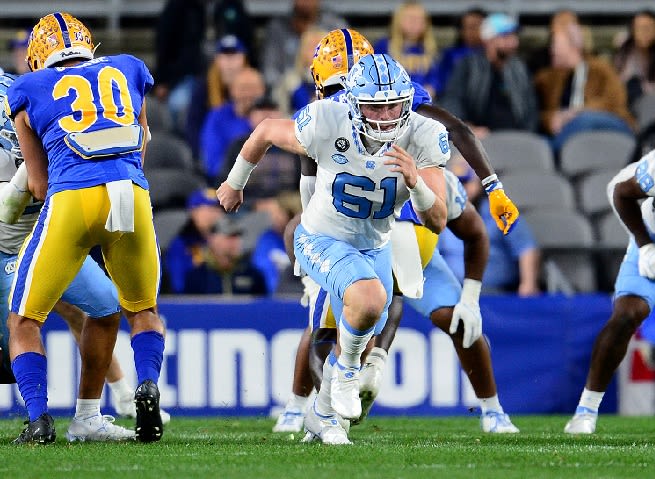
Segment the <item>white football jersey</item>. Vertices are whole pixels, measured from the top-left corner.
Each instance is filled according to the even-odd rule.
[[[31,231],[38,217],[42,203],[32,200],[28,205],[24,212],[15,224],[8,224],[0,222],[0,251],[9,254],[17,254],[24,240]],[[17,170],[16,162],[14,156],[4,149],[0,148],[0,188],[11,187],[8,182],[12,179]]]
[[[319,100],[310,104],[299,113],[295,120],[296,137],[306,150],[308,156],[317,161],[317,175],[315,191],[301,219],[303,226],[312,233],[323,234],[348,243],[360,250],[381,247],[388,241],[391,227],[402,206],[409,198],[409,191],[401,174],[389,171],[391,167],[383,163],[391,158],[384,155],[392,145],[386,142],[376,154],[369,154],[365,149],[349,118],[348,105],[330,100]],[[436,167],[443,168],[450,156],[447,131],[441,123],[411,112],[407,131],[396,143],[414,158],[418,168]]]
[[[607,189],[607,193],[609,201],[613,208],[613,194],[616,184],[627,180],[634,176],[636,178],[645,194],[649,196],[641,205],[642,218],[651,235],[655,238],[655,206],[654,202],[655,192],[655,149],[644,156],[638,161],[630,164],[622,169],[608,184]],[[625,225],[621,223],[629,234],[631,234]]]
[[[460,217],[464,210],[467,200],[467,195],[463,185],[455,174],[446,169],[444,171],[446,183],[446,190],[447,220],[448,222],[457,218]]]

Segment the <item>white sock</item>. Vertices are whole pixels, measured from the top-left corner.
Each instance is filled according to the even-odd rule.
[[[317,395],[315,404],[316,412],[321,415],[328,416],[333,415],[334,411],[331,404],[331,381],[332,371],[334,366],[330,363],[330,356],[328,356],[325,361],[323,367],[323,375],[320,390]]]
[[[361,365],[361,355],[373,334],[374,328],[366,330],[357,330],[348,325],[346,319],[342,316],[339,326],[339,334],[340,332],[339,343],[341,348],[341,352],[338,359],[339,365],[349,368],[359,368]]]
[[[489,411],[492,411],[500,413],[504,412],[502,407],[499,401],[497,394],[492,397],[488,398],[479,398],[482,415]]]
[[[586,408],[597,412],[604,396],[605,392],[601,392],[591,391],[586,388],[584,388],[582,393],[580,399],[578,406]]]
[[[299,396],[293,393],[292,393],[285,407],[286,410],[303,411],[303,413],[305,409],[307,404],[308,397]]]
[[[378,347],[373,347],[366,357],[366,362],[377,362],[383,367],[386,363],[388,356],[387,351],[382,348]]]
[[[80,399],[78,398],[76,402],[76,406],[75,419],[86,419],[93,416],[100,414],[100,399]]]
[[[134,389],[128,383],[124,377],[114,382],[107,382],[112,394],[115,398],[133,397],[134,393]]]

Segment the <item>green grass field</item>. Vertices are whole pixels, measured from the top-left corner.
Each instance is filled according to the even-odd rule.
[[[68,418],[56,418],[59,436],[55,444],[46,446],[14,446],[10,444],[23,426],[19,420],[0,420],[0,477],[7,478],[158,478],[300,478],[304,479],[427,478],[598,478],[655,478],[655,418],[635,418],[601,416],[598,433],[590,437],[572,437],[561,433],[567,416],[514,416],[513,421],[523,431],[517,435],[488,435],[480,432],[476,417],[454,418],[369,418],[366,423],[351,430],[350,437],[354,446],[329,446],[299,443],[302,435],[273,434],[272,419],[197,418],[174,417],[161,442],[149,444],[67,443],[65,437]]]

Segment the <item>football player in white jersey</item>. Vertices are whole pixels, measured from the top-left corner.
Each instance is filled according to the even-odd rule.
[[[295,232],[295,254],[302,268],[329,293],[338,323],[337,351],[326,360],[326,368],[334,369],[327,376],[333,377],[332,388],[321,388],[314,408],[323,425],[335,426],[321,431],[323,442],[350,443],[344,430],[339,428],[335,413],[346,419],[357,419],[362,413],[359,392],[360,357],[370,338],[384,326],[392,292],[391,251],[389,240],[392,225],[403,204],[411,197],[413,206],[422,223],[438,234],[445,226],[446,218],[444,167],[450,153],[446,129],[444,125],[411,112],[413,88],[405,70],[389,55],[366,55],[351,69],[346,80],[348,104],[321,99],[309,105],[294,120],[267,120],[259,125],[245,143],[226,181],[217,189],[217,197],[227,211],[236,211],[243,200],[243,188],[251,171],[272,144],[296,153],[312,157],[318,165],[315,191]]]
[[[623,168],[610,182],[607,187],[608,198],[616,214],[629,234],[629,244],[615,282],[612,314],[596,338],[592,352],[591,363],[584,388],[574,415],[563,431],[570,434],[591,434],[595,432],[599,406],[614,373],[625,356],[629,341],[640,325],[649,315],[655,304],[655,149],[639,160]]]
[[[311,382],[319,390],[322,377],[322,365],[334,339],[334,321],[325,292],[308,277],[302,277],[305,284],[304,304],[309,305],[310,327],[305,330],[297,351],[292,392],[273,429],[274,432],[296,432],[302,429],[306,402],[311,390]],[[415,90],[413,109],[425,116],[437,119],[447,127],[452,141],[481,178],[485,178],[490,200],[490,209],[500,229],[507,233],[518,218],[518,210],[505,194],[484,150],[469,128],[461,120],[431,103],[431,99],[420,85],[414,84]],[[349,67],[362,56],[373,52],[370,42],[357,31],[350,29],[337,29],[328,33],[317,46],[311,69],[319,99],[328,97],[336,101],[345,101],[343,84]],[[457,348],[463,364],[474,364],[479,366],[471,371],[483,380],[482,384],[471,379],[483,409],[482,428],[488,432],[517,432],[497,401],[495,384],[486,342],[482,351],[475,347],[466,350]],[[360,394],[365,415],[371,407],[379,389],[380,380],[387,354],[402,314],[402,292],[395,289],[387,323],[381,334],[375,337],[375,346],[368,354],[360,376]],[[436,237],[419,225],[415,225],[413,231],[396,223],[395,238],[400,245],[418,243],[424,267],[427,263],[436,245]],[[309,201],[314,189],[316,164],[301,156],[302,173],[300,187],[304,206]],[[285,242],[290,242],[299,218],[294,218],[285,232]],[[312,320],[318,318],[311,343],[310,338]],[[498,403],[499,413],[494,416],[496,410],[484,406]],[[408,264],[407,258],[396,265]],[[291,245],[290,256],[293,262],[293,249]],[[406,221],[413,219],[400,217]]]

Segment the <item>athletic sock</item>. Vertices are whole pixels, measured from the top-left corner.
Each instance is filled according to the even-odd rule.
[[[100,399],[82,399],[78,398],[76,402],[76,406],[75,419],[86,419],[100,414]]]
[[[326,359],[323,366],[323,374],[320,391],[317,394],[315,405],[316,412],[320,415],[326,416],[330,416],[334,414],[334,411],[331,404],[331,378],[334,365],[336,359],[333,353],[331,353]]]
[[[27,408],[30,421],[34,421],[47,411],[47,358],[42,354],[34,352],[27,352],[18,355],[11,363],[13,373],[15,377],[19,390]]]
[[[134,361],[137,373],[138,383],[140,384],[144,381],[149,379],[156,383],[158,382],[163,358],[164,344],[164,336],[156,331],[147,331],[136,334],[132,339],[131,343],[134,354]]]
[[[493,412],[503,413],[503,410],[498,398],[497,394],[492,397],[488,398],[479,398],[481,411],[483,415],[484,414],[489,411],[495,411]]]
[[[297,394],[292,393],[285,407],[286,410],[298,410],[304,412],[307,404],[308,397],[301,396],[295,395]]]
[[[118,380],[114,382],[109,382],[107,383],[113,396],[118,399],[134,395],[134,389],[128,383],[125,377],[123,377]]]
[[[339,340],[341,351],[338,359],[339,365],[349,368],[359,368],[361,365],[361,355],[373,334],[374,328],[372,327],[366,330],[359,330],[354,328],[347,323],[346,319],[342,315],[339,327],[340,336]]]
[[[582,393],[580,399],[578,406],[589,410],[593,412],[597,412],[604,396],[605,392],[601,392],[591,391],[586,388],[584,388]]]

